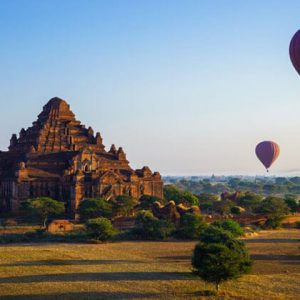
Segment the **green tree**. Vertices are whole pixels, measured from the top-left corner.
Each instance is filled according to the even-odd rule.
[[[271,196],[267,196],[261,203],[257,208],[256,211],[258,213],[265,214],[269,215],[264,225],[265,228],[270,228],[275,229],[280,227],[282,222],[284,218],[290,211],[290,209],[286,202],[282,199],[278,197]]]
[[[177,233],[178,237],[185,239],[199,239],[200,236],[202,231],[207,227],[207,224],[202,216],[194,214],[188,213],[183,215],[180,219],[179,227]]]
[[[287,215],[290,211],[289,207],[288,206],[285,201],[281,198],[272,196],[268,196],[263,200],[257,208],[256,211],[257,213],[268,214],[273,216],[277,216],[281,217]]]
[[[232,207],[236,206],[234,205],[236,204],[232,201],[227,199],[226,200],[222,200],[214,202],[213,205],[213,210],[221,214],[221,215],[225,215],[230,214]]]
[[[151,211],[145,210],[141,210],[138,214],[136,219],[135,226],[132,231],[133,236],[139,239],[152,240],[163,240],[171,236],[174,230],[174,225],[169,222],[165,220],[160,220],[153,215]]]
[[[245,208],[246,209],[251,211],[257,208],[261,202],[263,198],[261,195],[251,192],[247,192],[239,198],[239,205]]]
[[[171,201],[172,200],[177,204],[181,203],[185,203],[189,205],[197,205],[198,207],[199,203],[198,198],[193,194],[191,192],[185,191],[180,190],[180,189],[173,185],[168,185],[164,186],[164,197],[167,201]]]
[[[154,196],[146,195],[144,195],[140,197],[139,202],[140,200],[140,206],[139,204],[140,209],[144,210],[148,210],[151,209],[152,204],[157,201],[161,203],[162,203],[162,199],[159,198]]]
[[[215,194],[209,193],[202,193],[198,195],[198,197],[200,205],[203,203],[210,202],[214,202],[219,200],[219,196]]]
[[[235,206],[231,208],[231,213],[236,215],[240,215],[241,213],[241,208],[239,206]]]
[[[80,217],[80,220],[84,222],[88,220],[89,219],[91,219],[99,217],[111,218],[112,216],[112,203],[102,198],[89,198],[82,201],[81,201],[78,208],[78,212]]]
[[[113,227],[111,221],[105,218],[101,217],[100,218],[96,218],[88,220],[86,224],[86,227],[89,234],[94,238],[101,241],[106,241],[110,239],[114,236],[115,236],[117,232],[116,231]]]
[[[284,200],[285,202],[288,206],[290,210],[290,211],[294,213],[298,211],[298,204],[296,198],[296,196],[288,195],[286,195]]]
[[[138,201],[134,198],[130,196],[125,195],[121,195],[117,197],[116,198],[112,203],[113,207],[113,215],[116,216],[130,216],[132,213],[134,208],[138,203]]]
[[[219,228],[210,225],[202,234],[200,241],[196,246],[194,250],[192,261],[193,270],[195,274],[205,281],[214,283],[218,291],[219,289],[219,285],[223,282],[231,279],[235,279],[250,271],[251,267],[251,261],[244,243],[241,241],[234,239],[231,234]]]
[[[38,198],[30,199],[22,203],[22,208],[25,213],[27,215],[32,217],[42,223],[45,228],[46,224],[49,217],[56,217],[61,214],[65,212],[65,207],[63,203],[48,197],[42,197]]]
[[[234,237],[238,237],[244,234],[244,232],[240,225],[236,221],[232,220],[220,220],[213,222],[212,225],[223,229],[230,232]]]

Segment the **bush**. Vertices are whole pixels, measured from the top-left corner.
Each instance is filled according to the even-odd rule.
[[[224,230],[218,227],[210,225],[209,227],[202,232],[199,243],[195,246],[192,263],[194,273],[202,279],[206,281],[215,283],[218,291],[220,282],[240,277],[241,275],[250,271],[251,265],[251,261],[244,243],[241,241],[235,239],[230,232]]]
[[[163,240],[171,236],[171,235],[174,230],[174,225],[165,220],[160,220],[157,218],[153,216],[152,212],[145,210],[140,212],[139,213],[136,219],[136,227],[132,229],[132,234],[135,238],[139,239],[150,240]]]
[[[102,198],[89,198],[91,199],[86,199],[80,202],[78,210],[78,212],[80,216],[80,220],[84,222],[85,222],[90,219],[101,217],[110,218],[112,217],[112,203]]]
[[[232,220],[220,220],[212,223],[212,225],[223,229],[230,232],[234,237],[238,237],[244,234],[243,230],[239,224],[236,221]]]
[[[285,217],[276,216],[272,216],[274,217],[268,217],[263,225],[263,228],[266,229],[277,229],[281,227],[282,226],[282,222],[284,218]]]
[[[241,210],[240,207],[236,206],[235,206],[231,208],[231,213],[236,215],[240,215],[241,214]]]
[[[116,235],[116,230],[114,229],[110,220],[101,217],[101,218],[90,219],[86,224],[86,226],[87,230],[91,237],[101,241],[106,241],[112,238]]]
[[[207,227],[207,225],[203,217],[195,214],[188,213],[183,215],[180,219],[179,227],[177,232],[177,236],[180,238],[185,239],[199,239],[202,231]]]

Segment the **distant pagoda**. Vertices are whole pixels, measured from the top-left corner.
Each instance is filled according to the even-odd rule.
[[[73,217],[81,200],[85,198],[100,197],[110,200],[119,195],[129,195],[138,199],[143,195],[151,195],[163,198],[163,185],[160,174],[156,172],[152,173],[148,166],[138,170],[133,170],[126,159],[126,155],[121,147],[117,149],[113,144],[109,151],[105,150],[100,133],[95,134],[91,127],[87,128],[78,121],[67,103],[58,97],[51,99],[44,107],[36,122],[26,130],[22,128],[19,135],[13,134],[10,142],[9,151],[0,152],[0,211],[18,211],[21,202],[30,198],[45,196],[65,202],[67,212]]]

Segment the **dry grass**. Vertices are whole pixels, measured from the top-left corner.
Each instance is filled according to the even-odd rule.
[[[214,288],[191,276],[190,258],[195,242],[123,242],[93,245],[81,244],[46,244],[32,245],[28,244],[0,246],[0,299],[144,299],[292,299],[299,299],[300,291],[300,253],[299,248],[300,230],[291,229],[278,231],[263,232],[257,237],[250,238],[246,241],[249,249],[255,260],[253,272],[239,280],[223,284],[219,296],[211,295],[206,291]]]

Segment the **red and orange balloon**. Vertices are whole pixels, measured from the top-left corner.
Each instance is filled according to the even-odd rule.
[[[270,141],[263,141],[257,145],[255,151],[258,158],[268,171],[268,170],[278,157],[280,153],[280,150],[279,145],[274,142]]]

